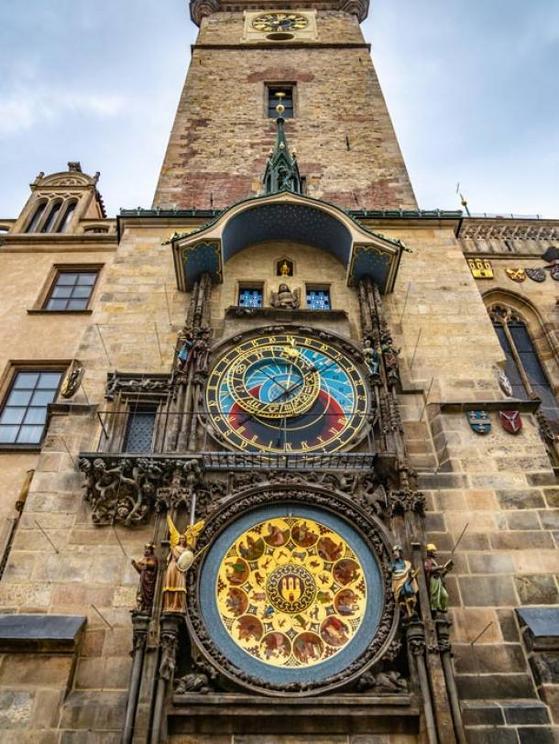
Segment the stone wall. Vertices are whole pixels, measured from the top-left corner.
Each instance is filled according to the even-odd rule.
[[[266,160],[275,140],[275,127],[265,110],[265,83],[296,83],[296,117],[285,122],[289,147],[297,152],[301,174],[307,177],[308,194],[347,208],[415,208],[415,200],[377,77],[355,16],[340,12],[318,13],[318,42],[286,47],[285,43],[256,48],[251,44],[240,45],[243,28],[243,15],[222,13],[203,21],[178,109],[154,200],[155,207],[199,208],[224,207],[260,191]]]

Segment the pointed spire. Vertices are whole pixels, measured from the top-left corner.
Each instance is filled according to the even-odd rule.
[[[265,195],[284,191],[290,191],[296,193],[302,193],[302,181],[299,171],[295,153],[290,154],[285,133],[284,125],[285,121],[282,115],[286,111],[280,99],[286,94],[279,93],[275,94],[279,99],[276,109],[277,114],[276,123],[277,130],[275,147],[268,159],[263,181]]]

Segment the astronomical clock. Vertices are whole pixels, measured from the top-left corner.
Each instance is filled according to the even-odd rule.
[[[206,401],[212,424],[222,441],[231,447],[250,452],[276,453],[289,452],[334,452],[355,443],[362,432],[370,402],[363,371],[335,344],[322,341],[318,336],[281,334],[256,336],[231,347],[217,362],[210,374],[206,395]]]
[[[312,477],[275,480],[267,471],[256,484],[252,475],[237,479],[232,495],[209,517],[200,542],[203,558],[192,569],[188,618],[191,634],[209,660],[218,666],[224,678],[272,696],[295,690],[305,694],[334,688],[359,674],[379,657],[393,637],[397,613],[387,580],[390,557],[389,540],[380,522],[340,490],[332,477],[320,482]],[[312,468],[315,459],[359,447],[368,430],[372,404],[368,374],[358,350],[331,334],[298,329],[292,332],[264,329],[227,341],[215,351],[205,391],[208,426],[218,444],[247,457],[256,457],[269,470],[281,455],[297,455]]]

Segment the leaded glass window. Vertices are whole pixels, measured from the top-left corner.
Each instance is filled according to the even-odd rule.
[[[238,304],[242,307],[259,308],[263,306],[263,292],[261,287],[254,287],[250,288],[240,288]]]
[[[61,371],[21,370],[16,373],[13,383],[0,415],[0,444],[13,444],[32,445],[41,443],[47,419],[47,406],[55,400],[62,375]]]
[[[331,310],[330,293],[328,289],[307,289],[306,297],[307,307],[312,310]]]
[[[60,311],[83,310],[87,309],[98,274],[98,271],[60,271],[57,276],[45,305],[45,310],[56,311]]]
[[[153,436],[155,427],[156,413],[155,407],[138,407],[130,411],[128,419],[123,451],[134,453],[148,453],[152,451],[153,445]]]

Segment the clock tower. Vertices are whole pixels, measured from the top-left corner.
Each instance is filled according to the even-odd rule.
[[[222,208],[250,195],[259,194],[261,176],[273,136],[274,96],[284,91],[289,108],[285,126],[291,145],[298,156],[307,194],[352,209],[414,209],[416,202],[370,55],[370,45],[364,40],[359,23],[366,17],[369,4],[363,1],[337,0],[293,3],[281,9],[276,2],[230,2],[226,0],[196,0],[191,3],[191,15],[199,30],[154,199],[155,208]]]
[[[151,208],[124,209],[107,219],[95,177],[71,161],[67,171],[37,176],[19,218],[0,221],[0,357],[0,516],[6,515],[0,538],[0,718],[9,740],[76,743],[169,744],[436,744],[551,741],[557,730],[559,615],[557,610],[559,426],[559,344],[556,335],[559,221],[486,217],[418,208],[360,25],[369,8],[364,0],[191,0],[191,16],[199,31]]]

